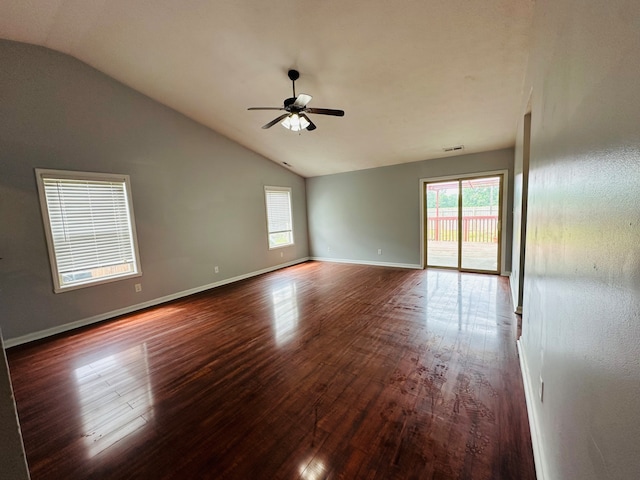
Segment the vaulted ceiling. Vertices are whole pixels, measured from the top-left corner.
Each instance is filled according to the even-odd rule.
[[[306,177],[443,157],[443,147],[464,144],[463,154],[513,146],[522,97],[534,0],[365,0],[360,1],[328,0],[0,0],[0,38],[40,45],[66,53],[278,163],[288,162],[294,171]],[[311,116],[318,128],[312,132],[294,133],[278,125],[266,130],[260,128],[280,112],[246,110],[252,106],[279,106],[292,92],[287,72],[291,67],[301,71],[295,90],[314,96],[309,106],[344,109],[345,117]]]

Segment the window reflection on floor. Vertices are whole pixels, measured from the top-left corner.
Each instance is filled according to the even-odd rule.
[[[136,432],[147,424],[153,416],[153,396],[150,382],[146,343],[121,352],[104,357],[76,369],[75,374],[84,430],[83,435],[89,458],[94,456]]]
[[[315,458],[308,462],[302,464],[300,468],[300,480],[319,480],[327,477],[327,468],[323,461],[319,459]]]
[[[295,336],[298,323],[298,310],[296,294],[296,285],[294,282],[274,288],[272,291],[274,326],[276,345],[281,346],[292,340]]]

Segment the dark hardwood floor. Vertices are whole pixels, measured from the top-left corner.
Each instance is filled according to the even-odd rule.
[[[218,478],[241,479],[535,479],[526,408],[515,343],[515,315],[511,313],[507,279],[499,277],[440,270],[414,270],[309,262],[197,295],[48,340],[8,350],[8,358],[32,479],[193,479]]]

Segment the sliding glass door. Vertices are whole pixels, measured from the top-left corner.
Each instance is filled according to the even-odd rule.
[[[427,266],[434,267],[454,268],[460,270],[499,273],[501,245],[500,238],[502,175],[488,177],[466,178],[430,183],[426,183],[426,212]]]
[[[501,177],[488,177],[484,178],[461,180],[462,217],[461,260],[461,268],[467,270],[498,272],[499,248],[499,223],[500,219],[499,208]]]
[[[429,266],[455,268],[459,268],[459,250],[458,246],[459,238],[459,181],[431,183],[426,185],[427,208],[427,258]]]

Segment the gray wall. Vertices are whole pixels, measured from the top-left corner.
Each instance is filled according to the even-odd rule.
[[[71,57],[39,47],[0,40],[0,258],[0,323],[7,341],[157,299],[308,257],[305,179],[132,90]],[[34,167],[130,174],[143,277],[54,295],[34,173]],[[296,246],[268,251],[263,185],[290,186],[292,190]],[[134,293],[134,283],[142,283],[142,293]],[[220,274],[214,274],[214,265],[220,266]]]
[[[640,479],[640,55],[640,1],[620,0],[587,3],[576,0],[537,0],[535,8],[535,31],[525,92],[533,87],[526,268],[524,290],[523,341],[524,355],[529,370],[525,378],[535,390],[531,405],[540,441],[545,479]],[[544,382],[543,402],[537,396],[540,375]]]
[[[457,156],[306,179],[309,221],[310,250],[313,257],[361,262],[387,263],[419,266],[421,250],[420,239],[420,179],[452,175],[461,175],[486,171],[509,170],[508,192],[512,192],[512,168],[514,156],[513,149]],[[503,225],[507,232],[511,232],[512,193],[508,193],[507,218]],[[503,270],[509,271],[511,260],[510,234],[505,246]],[[382,255],[377,254],[378,248],[382,248]]]
[[[18,419],[13,393],[10,380],[9,370],[5,353],[1,332],[0,334],[0,430],[2,433],[0,436],[0,480],[21,480],[29,478],[29,474]]]

